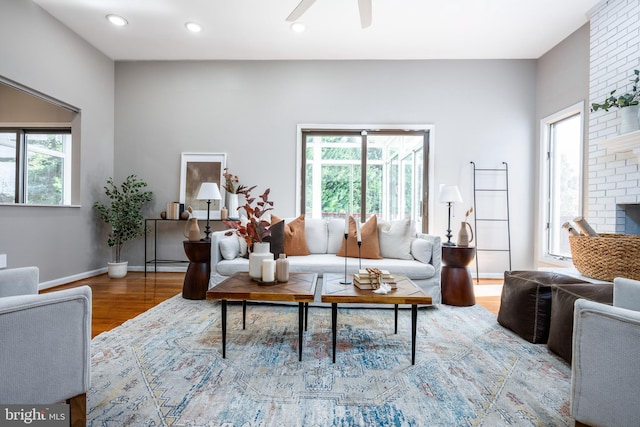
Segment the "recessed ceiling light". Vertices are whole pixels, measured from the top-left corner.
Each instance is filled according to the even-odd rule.
[[[128,24],[128,21],[122,17],[117,15],[111,14],[110,14],[105,17],[114,25],[119,26],[124,26]]]
[[[190,31],[196,33],[200,32],[204,29],[203,28],[200,24],[193,22],[187,22],[185,25],[186,28]]]
[[[303,23],[299,22],[295,22],[290,25],[291,30],[295,32],[300,33],[305,31],[306,27]]]

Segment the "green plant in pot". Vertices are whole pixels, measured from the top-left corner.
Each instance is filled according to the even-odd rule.
[[[615,108],[620,109],[623,122],[621,125],[620,133],[625,133],[640,129],[640,120],[638,116],[638,110],[640,102],[640,91],[637,89],[640,81],[640,70],[634,70],[634,78],[630,80],[632,83],[631,91],[625,93],[620,95],[616,95],[617,90],[611,91],[606,99],[601,103],[592,103],[590,111],[595,113],[599,110],[609,111],[609,109]]]
[[[93,206],[96,210],[100,219],[111,226],[107,242],[109,247],[115,247],[115,262],[109,264],[109,277],[118,278],[126,276],[128,261],[121,262],[121,252],[123,244],[142,235],[146,232],[144,219],[141,209],[152,200],[152,192],[146,190],[147,183],[139,180],[136,175],[129,175],[121,185],[117,186],[111,177],[107,179],[104,189],[109,203],[95,202]]]

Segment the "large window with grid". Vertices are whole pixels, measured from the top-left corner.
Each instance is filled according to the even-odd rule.
[[[354,130],[302,129],[302,189],[301,211],[309,218],[322,218],[343,217],[347,213],[363,222],[374,214],[385,220],[410,219],[415,221],[419,230],[426,231],[428,210],[422,208],[428,199],[428,180],[429,130]]]
[[[0,128],[0,203],[17,203],[33,205],[71,205],[71,159],[72,151],[71,128],[48,129]]]

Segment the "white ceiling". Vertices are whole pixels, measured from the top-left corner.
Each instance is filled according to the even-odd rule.
[[[294,33],[285,20],[300,0],[32,0],[113,60],[298,59],[487,59],[538,58],[589,20],[586,13],[602,0],[373,0],[373,24],[367,29],[360,29],[357,0],[319,0],[299,19],[308,27],[304,33]],[[104,17],[111,12],[128,19],[129,25],[125,27],[113,27]],[[204,26],[203,33],[190,33],[184,28],[185,21],[196,21]]]

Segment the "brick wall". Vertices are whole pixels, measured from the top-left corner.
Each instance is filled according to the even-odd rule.
[[[588,220],[597,231],[607,233],[622,232],[624,225],[624,212],[618,205],[640,203],[640,171],[637,158],[632,152],[613,153],[606,150],[599,142],[616,136],[620,121],[617,109],[613,109],[608,112],[599,111],[589,115],[588,172]],[[623,93],[631,88],[630,80],[635,69],[640,69],[640,0],[610,0],[601,2],[590,13],[590,96],[589,105],[593,102],[602,102],[612,89],[618,89],[617,93]]]

